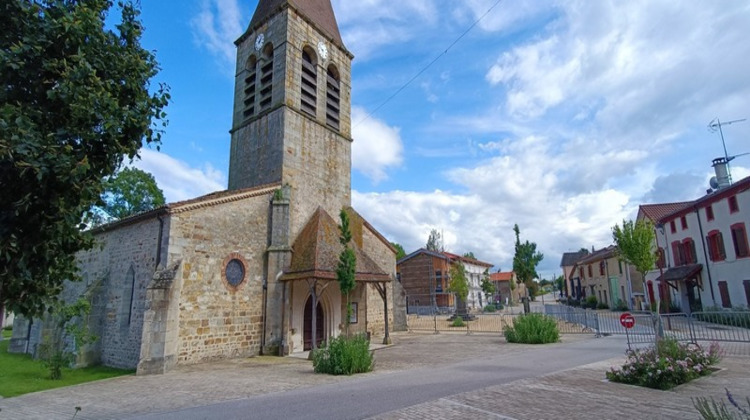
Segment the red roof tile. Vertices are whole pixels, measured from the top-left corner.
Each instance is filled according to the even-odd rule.
[[[512,280],[513,272],[501,272],[497,273],[491,273],[490,276],[490,280],[493,281],[508,281]]]
[[[648,218],[655,223],[665,216],[683,209],[693,204],[692,200],[687,202],[666,203],[660,204],[644,204],[639,207],[639,213],[643,213]]]

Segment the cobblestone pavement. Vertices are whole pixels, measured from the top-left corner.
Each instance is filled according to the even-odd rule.
[[[71,419],[77,406],[82,408],[75,419],[121,418],[141,414],[169,411],[341,381],[357,380],[368,375],[379,375],[438,364],[448,364],[489,354],[514,354],[526,351],[530,346],[506,344],[503,339],[494,335],[436,334],[394,334],[395,345],[375,352],[376,372],[352,377],[337,377],[313,374],[310,361],[293,358],[260,357],[181,367],[165,375],[123,377],[0,400],[0,419]],[[647,390],[603,381],[604,370],[623,361],[619,358],[541,377],[523,380],[460,394],[382,415],[380,419],[422,418],[439,419],[469,418],[520,419],[570,418],[583,419],[631,418],[656,419],[684,419],[697,418],[689,398],[698,396],[722,397],[725,386],[741,395],[750,389],[750,358],[727,358],[721,365],[724,370],[669,392]],[[589,336],[563,336],[563,343],[582,340],[595,340]]]

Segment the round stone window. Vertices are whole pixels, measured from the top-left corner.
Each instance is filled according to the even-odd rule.
[[[243,257],[237,253],[233,253],[228,257],[226,258],[223,265],[222,278],[228,288],[233,291],[237,291],[239,287],[243,284],[247,276],[247,266]]]

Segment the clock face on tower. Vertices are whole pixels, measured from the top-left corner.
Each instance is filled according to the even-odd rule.
[[[264,35],[265,34],[261,33],[257,36],[255,43],[255,47],[256,51],[260,51],[263,48],[265,39],[264,40]]]
[[[318,44],[318,52],[322,60],[327,60],[328,54],[328,50],[326,44],[322,41],[321,40]]]

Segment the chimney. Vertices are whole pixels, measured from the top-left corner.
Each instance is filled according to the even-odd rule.
[[[728,167],[728,161],[725,157],[721,157],[713,160],[713,164],[712,165],[715,170],[715,177],[716,183],[711,185],[715,189],[722,189],[727,187],[731,185],[731,181],[729,176]]]

